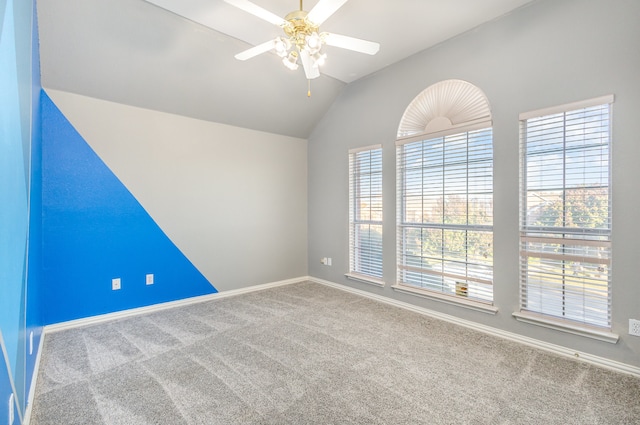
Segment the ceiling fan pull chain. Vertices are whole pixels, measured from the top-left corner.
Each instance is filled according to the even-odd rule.
[[[310,87],[311,81],[312,80],[308,79],[308,91],[307,96],[310,97],[311,97],[311,91]]]

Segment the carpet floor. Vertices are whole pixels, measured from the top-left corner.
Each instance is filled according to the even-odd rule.
[[[257,424],[301,425],[306,424],[536,424],[553,425],[640,424],[640,379],[548,353],[314,283],[300,283],[49,334],[45,338],[30,425],[42,425]]]

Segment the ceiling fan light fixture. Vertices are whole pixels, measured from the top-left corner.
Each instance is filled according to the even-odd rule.
[[[319,34],[315,31],[305,37],[305,47],[311,55],[313,55],[319,52],[322,46],[322,40]]]
[[[324,65],[325,61],[326,61],[327,55],[326,53],[322,53],[319,51],[312,55],[311,56],[314,66],[318,67]]]
[[[274,49],[275,51],[280,57],[285,58],[289,54],[289,50],[291,47],[291,43],[288,38],[278,37],[275,41]]]
[[[301,62],[307,80],[318,78],[320,74],[319,68],[324,64],[327,56],[322,50],[325,45],[337,47],[371,55],[376,54],[380,47],[378,43],[327,32],[320,32],[319,26],[349,0],[318,0],[309,13],[303,9],[303,0],[299,0],[300,8],[281,18],[255,4],[250,0],[223,0],[228,3],[255,16],[280,27],[284,32],[285,36],[281,36],[246,50],[235,55],[238,60],[246,60],[271,50],[279,56],[286,67],[291,70],[297,70]]]
[[[282,61],[285,66],[289,69],[294,71],[297,70],[299,65],[297,64],[298,56],[297,52],[293,51],[288,54],[288,56],[284,57]]]

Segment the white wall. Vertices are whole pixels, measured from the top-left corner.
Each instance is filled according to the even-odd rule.
[[[55,90],[46,89],[47,93],[80,134],[136,198],[172,241],[219,291],[299,277],[307,275],[307,140],[239,128],[115,103]]]
[[[309,275],[422,306],[429,309],[635,366],[640,366],[640,338],[628,335],[628,318],[640,319],[640,279],[638,273],[640,229],[637,225],[640,197],[637,183],[640,179],[640,144],[637,136],[640,132],[640,79],[637,74],[640,67],[640,26],[636,25],[640,12],[640,2],[636,0],[541,0],[499,19],[416,55],[347,87],[309,138]],[[616,98],[613,108],[613,331],[621,335],[616,345],[517,322],[511,314],[519,309],[518,280],[518,115],[522,112],[591,98],[612,93]],[[499,312],[494,316],[394,292],[389,286],[395,283],[395,136],[403,112],[413,98],[430,85],[451,78],[469,81],[485,92],[491,105],[494,122],[494,296]],[[379,288],[347,280],[344,275],[348,270],[348,148],[383,143],[384,249],[384,276],[387,286]],[[319,264],[320,257],[333,257],[333,267]]]

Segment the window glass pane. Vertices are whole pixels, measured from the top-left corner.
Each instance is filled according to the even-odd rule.
[[[482,269],[487,270],[481,275],[476,276],[477,278],[492,276],[493,250],[493,236],[491,232],[485,231],[467,231],[467,254],[468,262],[472,265],[482,265]]]
[[[492,303],[493,253],[492,235],[493,213],[493,157],[491,128],[409,143],[398,146],[399,215],[398,244],[398,282],[424,289]]]
[[[523,309],[596,326],[610,327],[610,236],[611,214],[610,189],[609,104],[525,120],[523,127],[521,151],[523,155],[521,189],[521,296]]]
[[[468,209],[468,221],[470,225],[482,225],[491,226],[493,222],[493,195],[490,193],[485,193],[481,194],[469,194]]]
[[[382,148],[366,149],[349,154],[349,168],[350,182],[349,201],[350,232],[349,236],[350,250],[350,271],[372,277],[382,278],[382,210],[383,206],[382,191]]]

